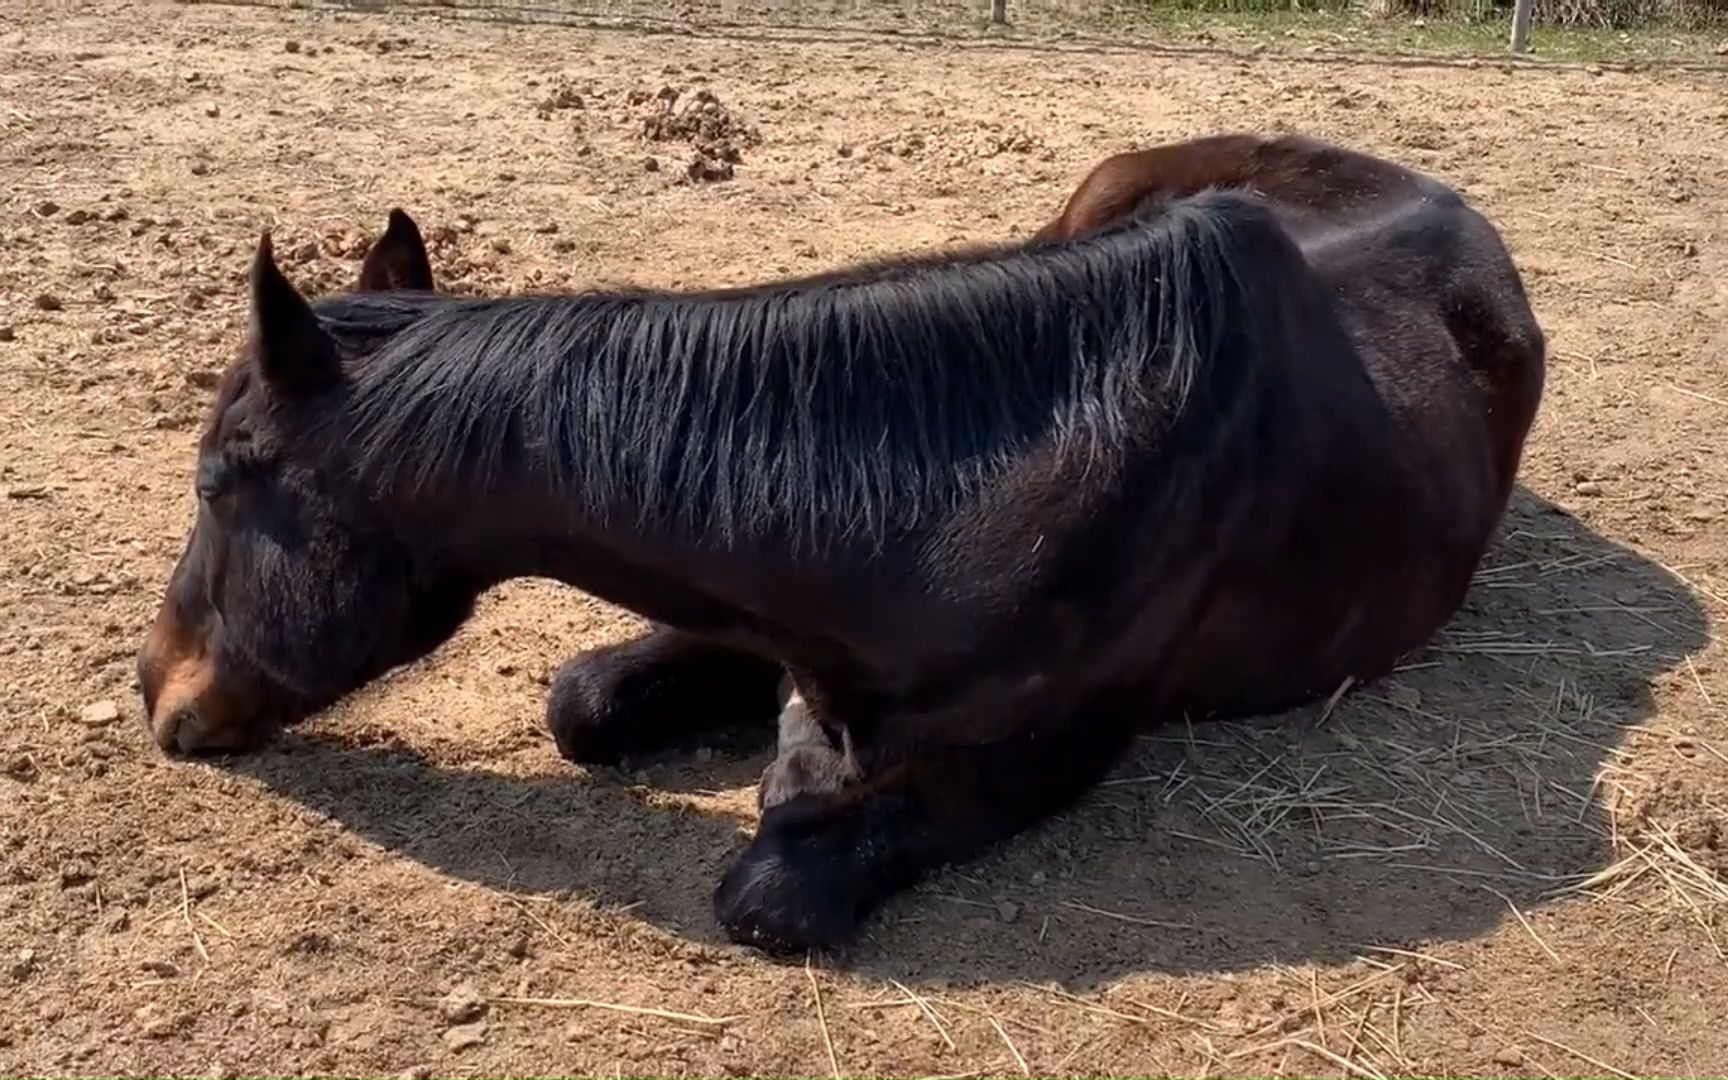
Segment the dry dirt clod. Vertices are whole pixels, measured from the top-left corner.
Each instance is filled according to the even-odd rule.
[[[1522,1066],[1525,1061],[1524,1053],[1515,1047],[1505,1047],[1495,1052],[1492,1057],[1493,1062],[1500,1065],[1514,1068]]]
[[[1585,496],[1600,496],[1604,490],[1603,486],[1600,482],[1592,480],[1584,480],[1576,483],[1574,489],[1577,494]]]
[[[686,176],[692,183],[709,183],[725,181],[733,178],[735,174],[734,166],[731,162],[709,156],[699,151],[686,168]]]
[[[209,118],[217,118],[222,114],[219,106],[215,104],[209,104],[204,111],[204,115]]]
[[[472,1024],[485,1016],[489,1007],[485,998],[469,983],[463,982],[451,990],[440,1002],[440,1014],[447,1023],[454,1025],[465,1025]]]
[[[154,1039],[164,1039],[174,1034],[176,1029],[175,1023],[162,1006],[155,1004],[147,1004],[134,1012],[134,1018],[140,1030],[146,1037]]]
[[[86,705],[80,712],[79,716],[80,722],[88,726],[95,727],[111,724],[118,720],[120,716],[119,706],[111,700],[102,700]]]
[[[1013,923],[1018,919],[1020,912],[1019,905],[1011,901],[1001,901],[996,906],[996,913],[1003,923]]]

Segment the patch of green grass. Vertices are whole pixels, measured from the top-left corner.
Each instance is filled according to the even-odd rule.
[[[1073,20],[1100,34],[1150,34],[1164,40],[1190,41],[1285,52],[1328,50],[1486,58],[1507,55],[1510,21],[1509,12],[1478,19],[1455,16],[1424,18],[1366,15],[1349,0],[1133,0],[1104,9],[1095,9]],[[1570,29],[1539,25],[1532,28],[1529,55],[1535,58],[1604,63],[1673,60],[1717,60],[1728,39],[1728,28],[1711,32],[1657,27],[1635,30]]]

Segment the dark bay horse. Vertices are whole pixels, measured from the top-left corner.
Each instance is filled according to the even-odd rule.
[[[1347,569],[1359,548],[1322,511],[1301,520],[1276,555],[1257,567],[1238,567],[1190,633],[1177,696],[1191,713],[1270,713],[1335,689],[1343,677],[1366,678],[1389,669],[1399,655],[1422,644],[1453,614],[1508,499],[1545,380],[1545,346],[1517,273],[1494,228],[1445,185],[1392,162],[1306,137],[1229,134],[1114,155],[1090,171],[1057,218],[1033,235],[1032,246],[1069,241],[1125,219],[1150,199],[1189,196],[1212,188],[1249,190],[1264,200],[1332,294],[1333,309],[1388,410],[1411,428],[1405,438],[1433,454],[1440,438],[1470,445],[1440,459],[1449,462],[1448,488],[1422,502],[1410,525],[1443,524],[1448,533],[1406,546],[1375,540],[1370,565]],[[775,712],[778,666],[670,627],[659,627],[640,638],[584,653],[567,663],[554,680],[547,721],[563,755],[587,763],[607,763],[736,718],[764,722]],[[1383,471],[1382,484],[1416,483],[1405,462],[1389,459],[1355,466]],[[1319,627],[1334,636],[1314,640]]]
[[[483,588],[518,575],[554,576],[651,618],[666,628],[580,661],[554,693],[553,715],[607,713],[602,733],[632,720],[579,676],[597,667],[660,735],[683,686],[719,687],[737,697],[686,698],[683,725],[773,710],[783,671],[797,687],[761,790],[762,824],[716,892],[717,916],[733,938],[779,949],[840,943],[877,902],[935,865],[964,858],[1059,809],[1109,766],[1137,724],[1178,712],[1267,712],[1379,673],[1452,614],[1508,497],[1495,431],[1530,424],[1493,407],[1500,363],[1541,373],[1542,342],[1497,235],[1453,197],[1431,200],[1471,255],[1426,250],[1421,216],[1299,246],[1276,201],[1236,191],[1159,199],[1060,242],[896,262],[752,289],[482,300],[437,296],[411,274],[361,273],[419,291],[361,292],[308,304],[277,270],[266,237],[252,272],[253,336],[224,377],[198,453],[199,515],[139,661],[147,714],[159,744],[176,752],[243,748],[435,646],[456,629]]]

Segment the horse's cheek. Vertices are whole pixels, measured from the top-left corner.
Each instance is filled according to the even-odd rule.
[[[304,689],[315,683],[344,651],[339,628],[349,625],[342,605],[334,602],[339,574],[327,573],[334,568],[318,565],[320,560],[292,556],[267,538],[252,544],[232,568],[232,577],[245,583],[243,588],[231,589],[225,620],[227,632],[243,640],[241,647],[284,683]]]

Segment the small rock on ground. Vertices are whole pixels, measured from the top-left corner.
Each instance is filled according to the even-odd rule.
[[[483,1020],[474,1023],[459,1025],[449,1029],[442,1035],[446,1047],[453,1052],[459,1052],[484,1044],[488,1024]]]
[[[108,725],[118,720],[120,716],[120,711],[117,704],[110,700],[104,700],[91,703],[83,708],[80,713],[80,721],[86,725],[94,727]]]

